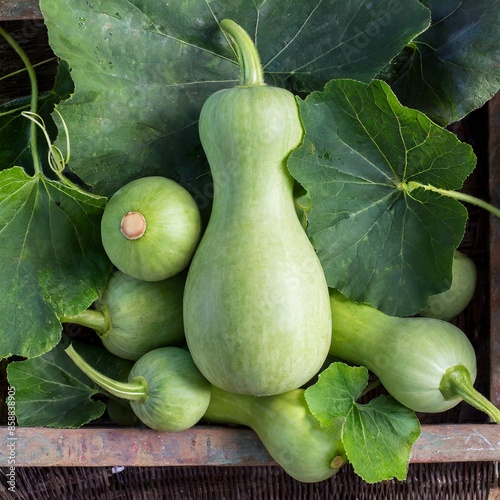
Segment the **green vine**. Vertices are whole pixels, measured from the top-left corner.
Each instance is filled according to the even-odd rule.
[[[16,52],[22,60],[28,73],[31,85],[31,96],[30,113],[37,113],[38,105],[38,87],[35,70],[28,57],[17,41],[3,28],[0,25],[0,34]],[[40,159],[38,154],[38,150],[36,124],[32,121],[30,129],[30,144],[32,155],[35,175],[39,175],[42,172]]]

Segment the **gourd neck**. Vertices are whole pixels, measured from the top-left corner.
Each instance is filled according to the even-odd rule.
[[[237,55],[240,66],[240,85],[245,87],[254,86],[265,85],[260,57],[254,43],[248,34],[243,28],[233,21],[228,19],[225,19],[220,22],[220,27],[225,34],[228,35],[232,42]]]
[[[398,318],[390,317],[370,305],[353,302],[338,291],[330,288],[330,302],[333,322],[332,327],[332,340],[329,355],[353,363],[364,365],[371,369],[367,364],[365,353],[380,347],[380,336],[377,332],[384,332],[388,334],[393,322],[397,322]],[[352,342],[352,337],[363,338],[363,353],[359,348],[359,342]]]
[[[217,423],[243,425],[253,428],[253,415],[255,414],[256,398],[253,396],[231,393],[212,385],[210,402],[203,418],[205,421],[216,424]]]

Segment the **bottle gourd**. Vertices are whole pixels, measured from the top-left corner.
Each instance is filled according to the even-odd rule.
[[[454,325],[444,320],[422,317],[411,317],[405,318],[389,316],[369,305],[353,302],[336,290],[330,291],[332,312],[334,316],[330,354],[334,358],[358,365],[363,365],[378,377],[385,389],[400,403],[417,412],[438,413],[451,409],[463,400],[487,415],[496,423],[500,423],[500,410],[473,387],[477,372],[475,350],[464,332]]]
[[[331,317],[328,290],[323,270],[315,252],[296,214],[293,196],[293,180],[287,169],[286,161],[291,151],[301,143],[303,133],[295,97],[287,90],[266,85],[257,49],[246,32],[233,21],[223,20],[220,24],[223,31],[233,40],[241,68],[241,85],[232,88],[220,90],[209,97],[202,108],[199,123],[200,138],[210,166],[214,184],[213,208],[207,228],[196,251],[188,273],[184,297],[184,322],[187,344],[197,367],[212,384],[228,391],[259,396],[274,395],[300,387],[320,369],[328,353],[331,336]]]

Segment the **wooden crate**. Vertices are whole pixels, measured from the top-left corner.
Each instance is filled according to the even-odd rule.
[[[155,466],[266,466],[275,464],[253,431],[247,429],[227,428],[215,426],[197,426],[184,432],[170,434],[135,428],[121,428],[105,426],[87,426],[78,430],[16,427],[16,467],[38,467]],[[500,461],[500,427],[486,422],[448,423],[427,423],[424,417],[421,435],[412,451],[411,463],[492,462]],[[491,216],[489,220],[489,250],[481,263],[487,271],[487,282],[489,301],[489,338],[485,349],[479,354],[481,363],[489,367],[490,400],[500,407],[500,220]],[[33,23],[40,23],[41,17],[37,0],[0,0],[0,21],[24,20]],[[486,116],[489,132],[489,166],[500,165],[500,94],[488,102]],[[500,169],[489,168],[489,196],[492,203],[500,207]],[[0,466],[8,466],[9,436],[6,427],[0,427]]]

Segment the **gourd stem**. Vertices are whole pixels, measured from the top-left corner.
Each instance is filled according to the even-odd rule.
[[[76,352],[71,344],[64,350],[68,355],[79,368],[94,382],[111,394],[119,398],[124,399],[138,403],[144,403],[148,397],[147,390],[147,382],[141,377],[134,377],[130,382],[119,382],[108,377],[97,370],[90,365]]]
[[[19,44],[6,30],[0,27],[0,34],[15,51],[24,63],[29,76],[31,87],[31,101],[30,110],[33,114],[37,112],[38,104],[38,88],[35,70],[28,57]],[[30,128],[30,144],[32,155],[34,171],[36,175],[41,174],[41,165],[38,150],[38,146],[36,125],[32,121]]]
[[[228,19],[225,19],[220,22],[220,27],[234,42],[241,70],[240,77],[240,82],[241,86],[253,86],[264,85],[263,71],[259,54],[254,43],[248,34],[243,28],[233,21]]]
[[[500,217],[500,209],[489,203],[485,201],[468,194],[456,191],[449,190],[438,188],[434,186],[430,185],[425,185],[415,181],[410,181],[407,185],[408,189],[408,193],[415,189],[420,188],[438,193],[445,196],[477,206],[486,210],[495,216]]]
[[[106,310],[102,312],[94,309],[88,309],[75,316],[62,316],[60,319],[61,323],[70,323],[79,325],[90,328],[96,331],[99,335],[103,335],[108,332],[111,326],[111,322],[108,314],[106,314]]]
[[[460,398],[472,406],[488,415],[495,423],[500,423],[500,410],[474,388],[469,371],[462,365],[458,365],[448,369],[443,376],[440,386],[440,390],[446,400],[450,400]]]

